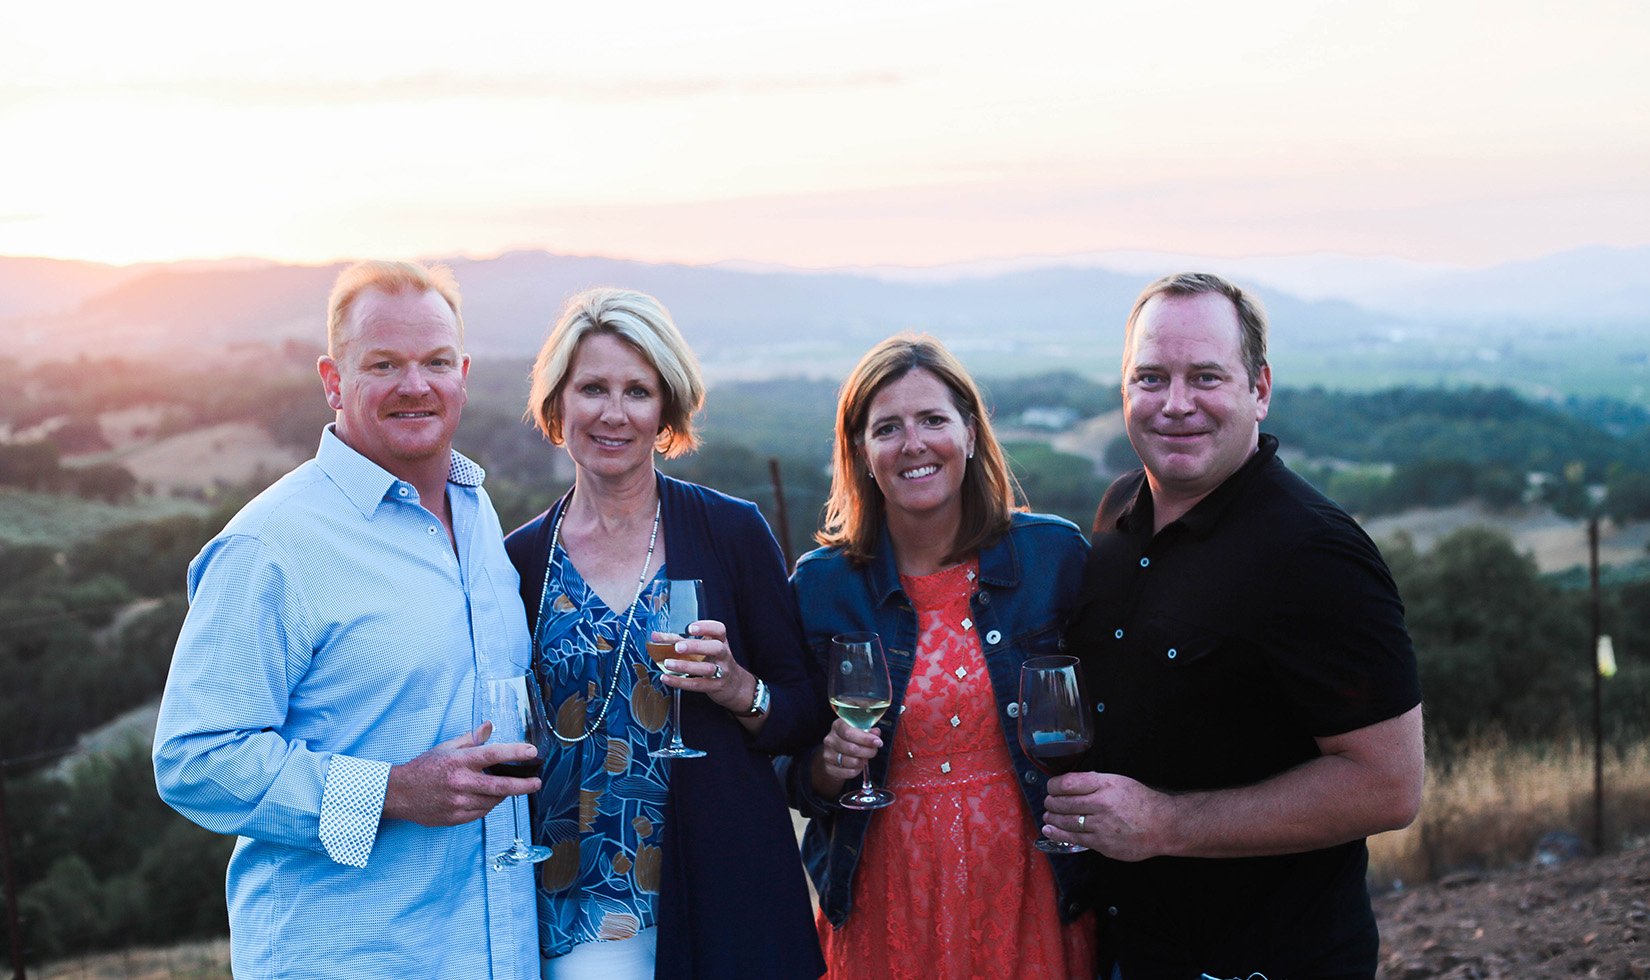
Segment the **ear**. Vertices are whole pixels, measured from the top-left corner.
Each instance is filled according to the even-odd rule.
[[[1263,364],[1254,384],[1257,399],[1256,412],[1256,422],[1263,421],[1269,412],[1269,403],[1272,390],[1272,382],[1269,364]]]
[[[322,355],[317,361],[317,369],[323,384],[323,389],[327,403],[334,411],[340,411],[342,407],[341,382],[341,374],[335,361],[330,355]]]

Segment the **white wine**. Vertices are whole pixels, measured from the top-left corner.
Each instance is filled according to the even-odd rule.
[[[831,698],[832,707],[840,718],[857,729],[868,730],[876,725],[890,705],[891,700],[859,695],[840,695]]]
[[[675,659],[692,662],[704,662],[708,655],[700,654],[678,653],[674,647],[681,637],[674,637],[659,641],[649,639],[646,643],[647,651],[654,662],[662,667],[664,659]]]

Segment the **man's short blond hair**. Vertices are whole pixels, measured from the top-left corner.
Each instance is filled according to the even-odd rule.
[[[459,347],[463,347],[464,327],[461,312],[461,296],[456,278],[449,267],[439,264],[429,266],[403,261],[365,260],[350,266],[342,271],[336,279],[329,298],[328,327],[328,355],[336,358],[341,350],[350,313],[354,303],[362,292],[372,288],[391,296],[411,291],[434,291],[448,304],[455,318]]]

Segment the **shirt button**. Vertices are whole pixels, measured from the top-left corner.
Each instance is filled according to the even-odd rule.
[[[1116,906],[1110,906],[1107,910],[1107,914],[1112,917],[1116,917],[1119,913]]]
[[[1020,706],[1018,702],[1010,702],[1005,709],[1007,716],[1011,718],[1018,718],[1020,714]]]
[[[985,639],[988,644],[998,644],[1001,640],[1001,633],[997,630],[991,630],[986,633]]]
[[[1036,784],[1038,777],[1038,773],[1031,771],[1027,771],[1022,778],[1028,784]]]
[[[1124,629],[1119,628],[1114,631],[1114,638],[1121,640],[1124,636]]]
[[[399,496],[403,497],[407,497],[410,492],[408,488],[403,486],[398,489]]]
[[[434,525],[427,527],[427,535],[433,536],[437,533],[437,529]]]
[[[1105,709],[1105,705],[1104,702],[1097,702],[1096,709],[1097,713],[1103,713]]]
[[[989,605],[991,601],[991,597],[989,591],[982,590],[977,593],[977,599],[981,605]]]
[[[1139,563],[1140,567],[1144,568],[1149,567],[1150,563],[1150,559],[1147,557],[1142,557]]]
[[[1177,649],[1171,647],[1167,652],[1167,657],[1172,660],[1177,658]]]

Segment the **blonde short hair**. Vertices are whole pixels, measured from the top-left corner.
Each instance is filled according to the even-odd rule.
[[[343,270],[336,279],[329,298],[328,327],[328,356],[337,357],[345,339],[344,332],[354,303],[361,293],[369,289],[375,289],[390,295],[398,295],[410,291],[434,291],[448,304],[455,318],[459,347],[463,346],[464,331],[459,288],[451,268],[439,264],[428,266],[402,261],[368,260],[356,263]]]
[[[611,333],[636,350],[660,376],[663,392],[660,432],[654,447],[667,457],[676,457],[698,448],[699,438],[693,429],[692,418],[703,406],[705,390],[698,362],[667,310],[656,298],[638,291],[604,287],[584,291],[569,299],[535,360],[526,415],[555,446],[564,444],[560,400],[577,348],[586,337],[596,333]]]

